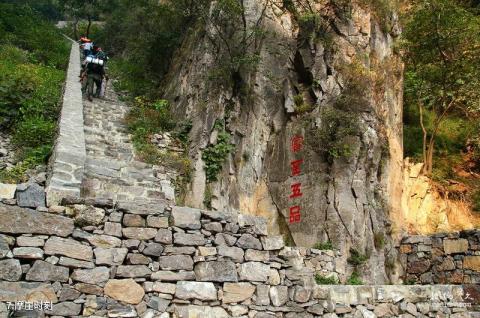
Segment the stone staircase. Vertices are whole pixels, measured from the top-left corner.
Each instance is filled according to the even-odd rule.
[[[86,156],[85,169],[81,192],[83,197],[90,198],[110,199],[115,202],[128,200],[139,201],[159,201],[163,203],[174,203],[174,192],[170,178],[161,167],[150,165],[136,160],[131,137],[128,133],[125,117],[130,109],[125,103],[120,101],[113,90],[107,88],[106,96],[102,99],[95,99],[91,102],[84,99],[84,126],[86,150]]]

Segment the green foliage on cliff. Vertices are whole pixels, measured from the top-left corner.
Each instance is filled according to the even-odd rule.
[[[315,276],[315,280],[318,285],[335,285],[339,283],[337,279],[334,276],[326,277],[318,273],[316,273]]]
[[[360,274],[356,271],[354,271],[346,282],[347,285],[362,285],[364,284],[360,277]]]
[[[164,100],[156,100],[152,101],[144,98],[145,97],[136,97],[132,105],[131,111],[128,115],[127,119],[129,130],[133,132],[133,140],[139,143],[149,138],[153,134],[171,130],[175,127],[170,110],[170,105],[168,101]]]
[[[45,21],[29,7],[10,4],[0,4],[0,70],[0,128],[12,134],[12,139],[17,149],[18,159],[23,161],[11,171],[2,171],[0,178],[6,181],[15,182],[21,180],[26,170],[40,163],[44,163],[49,155],[53,144],[60,107],[60,100],[70,48],[69,44],[51,24]]]
[[[350,251],[350,256],[347,260],[348,263],[353,265],[356,266],[364,264],[368,259],[368,256],[360,253],[359,251],[353,248],[351,248]]]
[[[234,148],[230,141],[231,137],[229,133],[225,131],[223,125],[217,122],[214,128],[218,133],[217,139],[215,143],[210,145],[204,150],[202,154],[202,158],[205,163],[205,167],[207,182],[212,182],[217,180],[217,175],[221,170],[225,161]]]
[[[331,241],[326,241],[328,242],[320,242],[316,243],[313,247],[314,249],[323,250],[333,250],[333,245]]]
[[[318,153],[325,154],[330,161],[336,158],[343,157],[349,157],[351,154],[351,150],[348,138],[359,134],[360,128],[357,117],[353,113],[330,107],[326,107],[321,109],[319,126],[309,130],[306,140],[312,149]]]

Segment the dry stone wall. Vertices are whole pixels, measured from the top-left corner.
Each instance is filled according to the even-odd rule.
[[[381,286],[317,285],[314,278],[316,274],[327,277],[336,276],[342,284],[346,279],[339,252],[285,246],[282,236],[267,236],[267,221],[259,217],[173,206],[152,206],[105,200],[86,199],[64,200],[64,205],[47,207],[39,205],[35,210],[18,206],[17,199],[4,199],[0,205],[0,317],[6,316],[14,301],[52,301],[54,308],[44,311],[15,311],[13,317],[86,317],[289,317],[475,317],[475,298],[465,301],[465,287],[469,294],[479,297],[474,286]]]
[[[475,284],[480,285],[480,230],[471,230],[447,234],[437,234],[430,236],[411,236],[403,239],[400,248],[402,263],[405,270],[405,281],[410,283],[431,284]]]
[[[54,150],[50,160],[51,164],[51,172],[49,175],[47,186],[47,200],[49,204],[59,204],[62,198],[66,196],[80,197],[80,193],[86,157],[83,109],[81,85],[78,79],[80,72],[80,54],[76,42],[72,41],[72,45],[65,88],[62,104],[62,109],[59,122],[59,130]]]

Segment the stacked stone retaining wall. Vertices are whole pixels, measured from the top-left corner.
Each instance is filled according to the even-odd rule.
[[[112,204],[111,200],[76,200],[60,206],[39,206],[34,210],[15,205],[15,200],[8,199],[0,207],[0,316],[12,308],[14,302],[23,301],[29,303],[42,300],[53,302],[53,309],[34,311],[34,317],[52,316],[61,317],[87,316],[92,317],[288,317],[476,317],[474,304],[480,296],[476,286],[373,286],[317,285],[314,278],[316,274],[327,277],[334,276],[345,281],[344,272],[336,261],[340,255],[336,252],[285,246],[281,236],[267,236],[266,220],[262,218],[181,207],[142,204],[125,201]],[[14,314],[21,318],[25,311],[18,311]]]
[[[400,248],[400,252],[402,259],[402,264],[405,270],[405,275],[404,280],[409,283],[426,284],[480,284],[480,230],[472,230],[446,234],[437,234],[430,236],[410,236],[403,239]]]
[[[62,103],[62,110],[60,115],[58,133],[53,153],[50,159],[51,170],[48,177],[46,193],[47,201],[49,205],[59,204],[63,197],[80,197],[80,193],[83,176],[86,157],[83,108],[81,86],[79,80],[80,68],[80,55],[77,42],[71,41],[72,45],[68,68],[64,93]]]

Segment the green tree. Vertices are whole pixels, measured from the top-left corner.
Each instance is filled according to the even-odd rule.
[[[71,18],[72,20],[73,32],[75,39],[79,39],[78,30],[78,24],[81,19],[84,19],[88,21],[86,32],[85,36],[89,36],[91,26],[94,19],[98,19],[103,11],[108,10],[112,8],[114,4],[114,0],[59,0],[59,6],[67,18]]]
[[[408,14],[404,33],[405,47],[405,54],[407,65],[405,76],[405,105],[413,105],[418,108],[419,121],[423,133],[422,140],[422,148],[424,168],[423,173],[429,176],[432,172],[436,137],[442,123],[448,115],[455,113],[466,117],[479,112],[480,105],[480,16],[468,6],[464,6],[453,0],[421,0]],[[429,121],[426,120],[425,112],[429,112]]]

